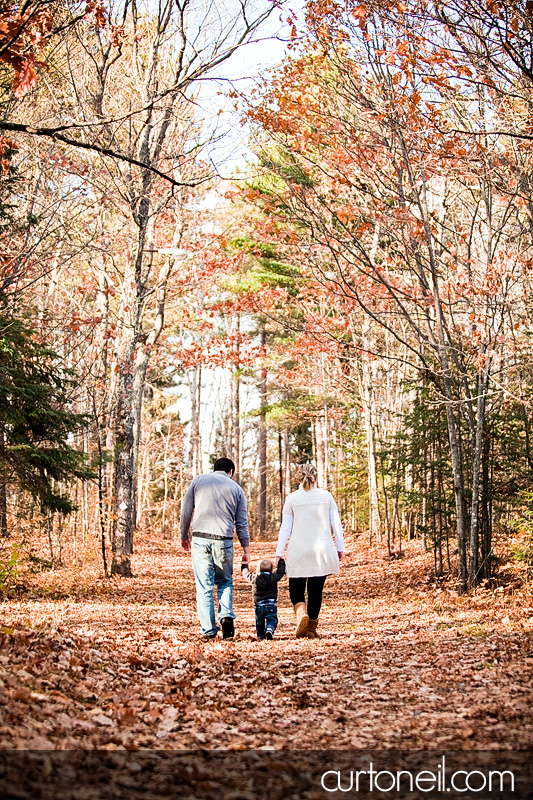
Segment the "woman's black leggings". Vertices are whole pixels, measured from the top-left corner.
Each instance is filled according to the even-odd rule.
[[[305,603],[305,598],[306,582],[308,595],[307,606],[307,613],[310,619],[318,619],[322,603],[322,595],[325,582],[327,576],[316,576],[307,578],[289,578],[289,589],[290,599],[293,605],[300,603]]]

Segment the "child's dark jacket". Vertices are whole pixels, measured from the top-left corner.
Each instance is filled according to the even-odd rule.
[[[276,571],[272,573],[268,572],[261,572],[258,574],[249,570],[247,564],[242,564],[241,568],[243,576],[252,586],[252,597],[254,604],[261,601],[270,599],[277,600],[277,587],[278,582],[285,574],[285,562],[283,558],[280,558]]]

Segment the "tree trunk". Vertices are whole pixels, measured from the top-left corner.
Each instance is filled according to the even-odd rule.
[[[477,383],[477,421],[473,445],[472,460],[472,492],[470,538],[470,553],[468,569],[468,587],[473,588],[479,581],[479,519],[481,476],[481,466],[483,450],[483,437],[485,416],[486,380],[484,373],[479,373]]]
[[[102,431],[99,417],[97,412],[95,395],[93,392],[93,410],[96,426],[96,430],[98,450],[98,512],[99,530],[101,549],[105,577],[108,577],[108,571],[105,536],[106,532],[105,519],[105,502],[106,498],[105,467],[103,456],[102,437]]]
[[[287,427],[285,427],[283,433],[284,468],[284,501],[288,494],[290,494],[292,489],[291,476],[290,442],[289,431]]]
[[[191,427],[189,457],[189,464],[194,475],[199,472],[201,458],[200,457],[200,414],[201,392],[201,366],[195,366],[192,372],[192,376],[189,380],[191,403]]]
[[[467,590],[467,571],[466,566],[467,562],[466,545],[466,524],[464,504],[464,496],[463,479],[460,449],[457,432],[457,427],[453,411],[453,400],[450,396],[451,392],[451,384],[446,403],[446,412],[454,486],[458,548],[458,568],[459,588],[461,592]]]
[[[317,486],[321,488],[326,488],[327,486],[326,448],[326,422],[325,415],[319,414],[315,419],[316,452]]]
[[[284,486],[283,453],[283,446],[282,435],[281,431],[278,431],[278,459],[279,481],[280,512],[282,511],[284,503]]]
[[[242,471],[241,460],[241,437],[240,414],[240,346],[238,337],[240,333],[240,317],[237,313],[236,320],[237,329],[236,362],[233,373],[233,410],[234,414],[233,427],[233,459],[236,466],[235,480],[238,482]]]
[[[168,479],[169,470],[168,455],[172,426],[171,420],[169,418],[168,428],[165,439],[165,443],[163,464],[164,486],[163,511],[162,512],[161,531],[164,537],[166,535],[166,520],[168,496],[169,492]]]
[[[482,535],[481,544],[482,564],[479,573],[479,577],[487,579],[491,578],[492,565],[492,476],[494,461],[494,432],[492,429],[484,438],[484,445],[482,487]]]
[[[260,377],[259,387],[260,401],[259,428],[258,454],[259,456],[259,488],[258,517],[259,535],[261,539],[266,535],[267,527],[267,434],[266,417],[267,395],[267,371],[265,367],[262,367]],[[261,347],[264,349],[266,345],[266,330],[263,324],[260,334],[261,338]]]
[[[365,315],[362,333],[363,346],[367,353],[363,353],[362,362],[362,376],[363,382],[362,391],[364,410],[364,416],[367,450],[367,466],[369,501],[369,537],[370,541],[381,539],[381,521],[379,507],[378,484],[376,465],[374,428],[374,408],[375,400],[373,390],[372,370],[370,366],[368,353],[371,349],[369,338],[370,334],[370,326],[369,319]]]
[[[133,535],[135,524],[135,483],[134,474],[135,470],[134,419],[133,396],[134,350],[133,345],[121,367],[115,422],[115,459],[114,480],[115,514],[112,533],[112,557],[111,574],[131,578],[131,555],[133,551]]]
[[[9,536],[7,521],[7,484],[4,482],[0,482],[0,537],[5,538]],[[3,469],[5,464],[5,437],[3,425],[0,425],[0,469]]]
[[[111,575],[131,576],[131,566],[130,561],[133,550],[133,535],[136,527],[137,489],[137,470],[138,466],[143,398],[147,369],[151,351],[150,345],[146,344],[137,347],[133,344],[122,369],[119,390],[115,428],[115,498],[116,518],[113,530],[113,557]]]
[[[458,550],[458,569],[459,591],[464,592],[467,588],[467,529],[464,499],[464,487],[460,445],[458,434],[458,427],[454,413],[454,397],[449,347],[446,338],[444,316],[441,303],[437,271],[433,268],[431,273],[436,316],[437,339],[439,360],[442,373],[443,392],[445,400],[446,416],[454,485]]]

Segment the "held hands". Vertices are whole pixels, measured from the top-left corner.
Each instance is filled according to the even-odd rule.
[[[280,559],[280,557],[278,556],[276,556],[274,560],[274,566],[276,569],[279,563]]]
[[[182,549],[185,551],[190,551],[191,547],[191,545],[190,540],[183,540],[182,538],[181,543]]]
[[[247,565],[249,564],[251,559],[250,552],[250,547],[248,546],[243,548],[242,564],[246,564]]]

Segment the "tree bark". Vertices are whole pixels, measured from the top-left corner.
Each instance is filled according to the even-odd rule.
[[[363,382],[362,391],[364,410],[364,419],[367,449],[367,473],[369,500],[369,541],[375,539],[379,540],[381,536],[381,520],[379,508],[378,482],[376,464],[374,426],[374,408],[375,400],[373,390],[372,374],[368,354],[371,350],[370,341],[370,324],[368,319],[365,315],[363,322],[362,340],[364,348],[367,352],[362,355],[362,376]]]
[[[479,512],[481,496],[481,488],[483,440],[486,400],[486,377],[481,371],[478,375],[478,394],[476,427],[473,445],[472,462],[472,491],[470,537],[470,548],[468,570],[468,587],[473,588],[479,581]]]
[[[287,426],[285,426],[283,433],[284,470],[284,500],[291,491],[292,489],[291,474],[290,441],[289,430]]]
[[[259,423],[258,449],[259,463],[259,486],[258,519],[259,535],[261,539],[266,535],[267,527],[267,430],[266,417],[267,395],[267,371],[265,365],[261,369],[259,385],[260,404]],[[264,349],[266,345],[266,330],[263,324],[260,334],[261,347]]]
[[[199,473],[201,444],[200,439],[200,414],[201,392],[201,366],[195,366],[192,372],[192,376],[189,380],[191,403],[191,429],[190,438],[189,465],[194,475]]]
[[[240,315],[236,314],[237,343],[236,348],[236,362],[233,373],[233,410],[234,414],[233,427],[233,459],[236,466],[235,480],[239,482],[242,470],[241,459],[241,437],[240,414],[240,386],[241,382],[240,371],[240,346],[239,342],[240,326]]]
[[[0,537],[7,538],[9,535],[7,520],[7,484],[4,482],[0,482]],[[5,437],[3,425],[0,425],[0,470],[5,466]]]
[[[115,459],[114,480],[115,514],[112,533],[112,557],[111,574],[131,578],[131,557],[133,550],[133,535],[135,524],[135,457],[134,430],[135,426],[133,400],[134,349],[132,346],[123,364],[121,370],[115,419]]]
[[[326,449],[327,445],[326,438],[327,434],[326,429],[326,414],[319,413],[315,419],[316,452],[317,486],[323,488],[327,488],[327,478]]]

